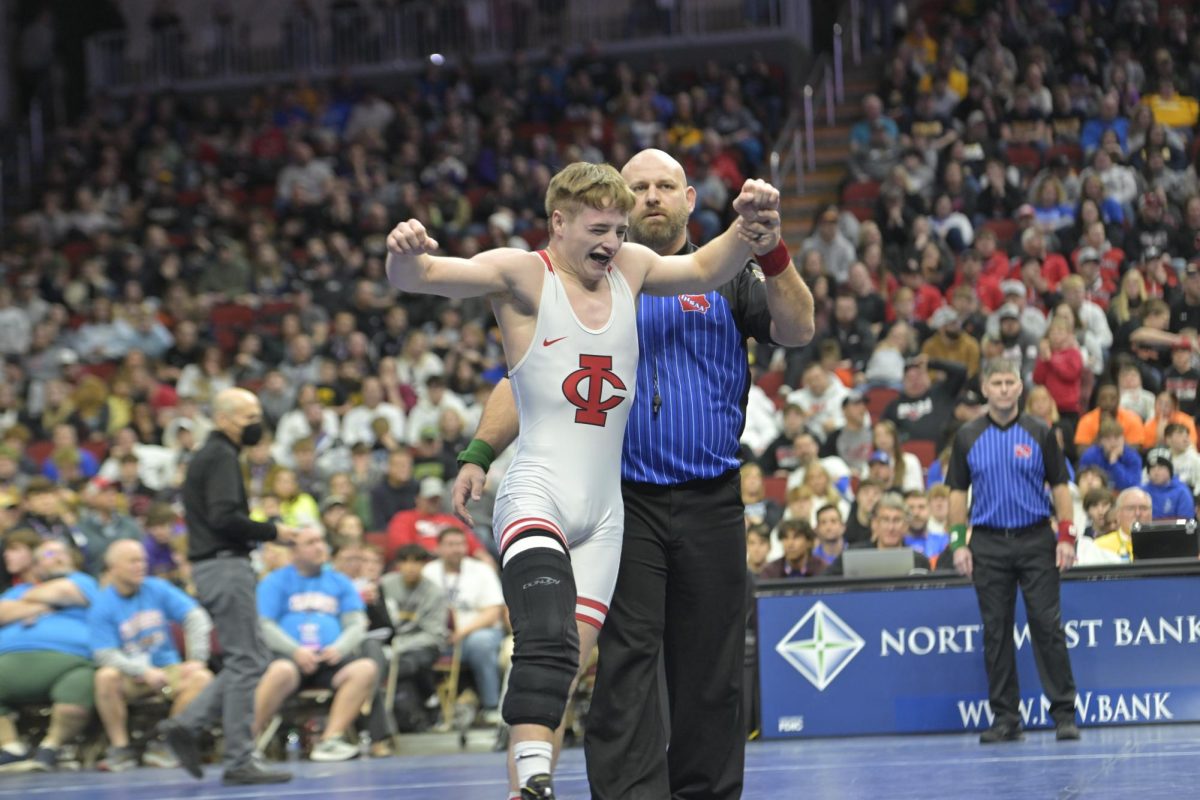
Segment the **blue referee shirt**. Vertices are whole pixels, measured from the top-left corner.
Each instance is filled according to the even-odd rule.
[[[703,294],[660,297],[641,294],[637,315],[640,352],[636,392],[624,440],[622,479],[665,486],[718,476],[740,467],[739,442],[743,430],[750,382],[746,338],[770,343],[770,318],[763,281],[748,263],[747,268],[717,290]]]
[[[1023,413],[1007,426],[997,425],[987,414],[962,426],[954,438],[946,484],[953,490],[973,489],[970,521],[973,526],[995,528],[1022,528],[1046,522],[1052,515],[1052,505],[1045,487],[1068,484],[1069,478],[1062,449],[1051,429],[1040,420]]]

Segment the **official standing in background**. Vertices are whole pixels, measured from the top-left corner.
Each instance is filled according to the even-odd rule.
[[[599,660],[585,743],[591,793],[596,800],[733,800],[741,795],[744,766],[744,729],[741,706],[746,601],[745,532],[738,457],[750,381],[746,338],[798,347],[813,337],[813,301],[782,245],[759,260],[765,277],[759,277],[751,263],[733,280],[706,294],[638,298],[637,320],[640,352],[636,393],[627,428],[622,463],[625,533],[616,590],[599,638]],[[636,198],[627,239],[664,255],[692,252],[686,226],[696,198],[681,165],[661,150],[639,151],[621,172]],[[516,438],[518,422],[510,388],[503,381],[489,399],[475,439],[460,456],[461,470],[453,492],[456,511],[469,520],[465,505],[468,495],[478,501],[490,459]],[[659,692],[660,653],[666,669],[667,699]]]
[[[1061,620],[1060,574],[1075,563],[1073,510],[1064,455],[1055,435],[1043,422],[1018,410],[1023,387],[1017,364],[998,358],[984,368],[981,387],[988,404],[988,413],[964,425],[954,437],[947,482],[951,490],[949,512],[954,566],[960,574],[973,578],[984,628],[984,653],[994,722],[979,738],[985,744],[1023,739],[1014,636],[1014,622],[1017,588],[1021,588],[1026,607],[1031,640],[1044,693],[1048,697],[1058,740],[1076,740],[1080,735],[1075,719],[1076,690]],[[965,545],[968,514],[967,489],[973,492],[970,512],[971,540]],[[1057,518],[1057,538],[1050,516]]]
[[[159,730],[185,770],[198,779],[202,774],[196,740],[199,733],[220,718],[224,735],[223,783],[237,785],[280,783],[291,780],[290,772],[270,770],[254,757],[254,743],[251,732],[255,688],[269,660],[259,629],[256,596],[256,579],[248,554],[262,541],[294,542],[298,529],[251,519],[238,456],[240,448],[257,444],[263,432],[261,404],[255,395],[236,387],[218,393],[213,404],[214,430],[189,464],[182,491],[188,534],[188,553],[198,597],[212,618],[223,652],[223,668],[213,682],[177,717],[160,724]]]

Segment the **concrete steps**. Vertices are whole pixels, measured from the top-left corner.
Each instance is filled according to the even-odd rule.
[[[803,190],[799,189],[797,178],[793,171],[782,190],[783,230],[786,241],[795,251],[809,234],[815,214],[823,205],[839,201],[839,189],[847,174],[847,162],[849,155],[849,137],[851,128],[861,117],[862,98],[876,89],[880,80],[882,65],[874,62],[866,62],[860,67],[847,70],[844,77],[844,100],[835,106],[834,125],[827,125],[826,107],[822,95],[817,95],[814,104],[814,138],[816,169],[804,175]]]

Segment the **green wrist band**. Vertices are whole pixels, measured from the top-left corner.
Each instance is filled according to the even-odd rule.
[[[966,544],[967,525],[963,524],[951,526],[950,532],[950,549],[954,550]]]
[[[473,439],[468,446],[457,454],[456,459],[459,464],[470,463],[481,467],[485,473],[488,471],[496,455],[492,446],[480,439]]]

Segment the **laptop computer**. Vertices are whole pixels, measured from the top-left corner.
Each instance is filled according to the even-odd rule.
[[[913,571],[915,564],[915,553],[910,547],[879,549],[875,548],[863,549],[848,549],[842,554],[844,577],[869,578],[890,578],[907,576]]]
[[[1200,554],[1200,536],[1197,535],[1196,520],[1180,519],[1176,520],[1159,520],[1144,524],[1135,523],[1131,532],[1133,558],[1135,562],[1156,559],[1185,558],[1196,559]]]

